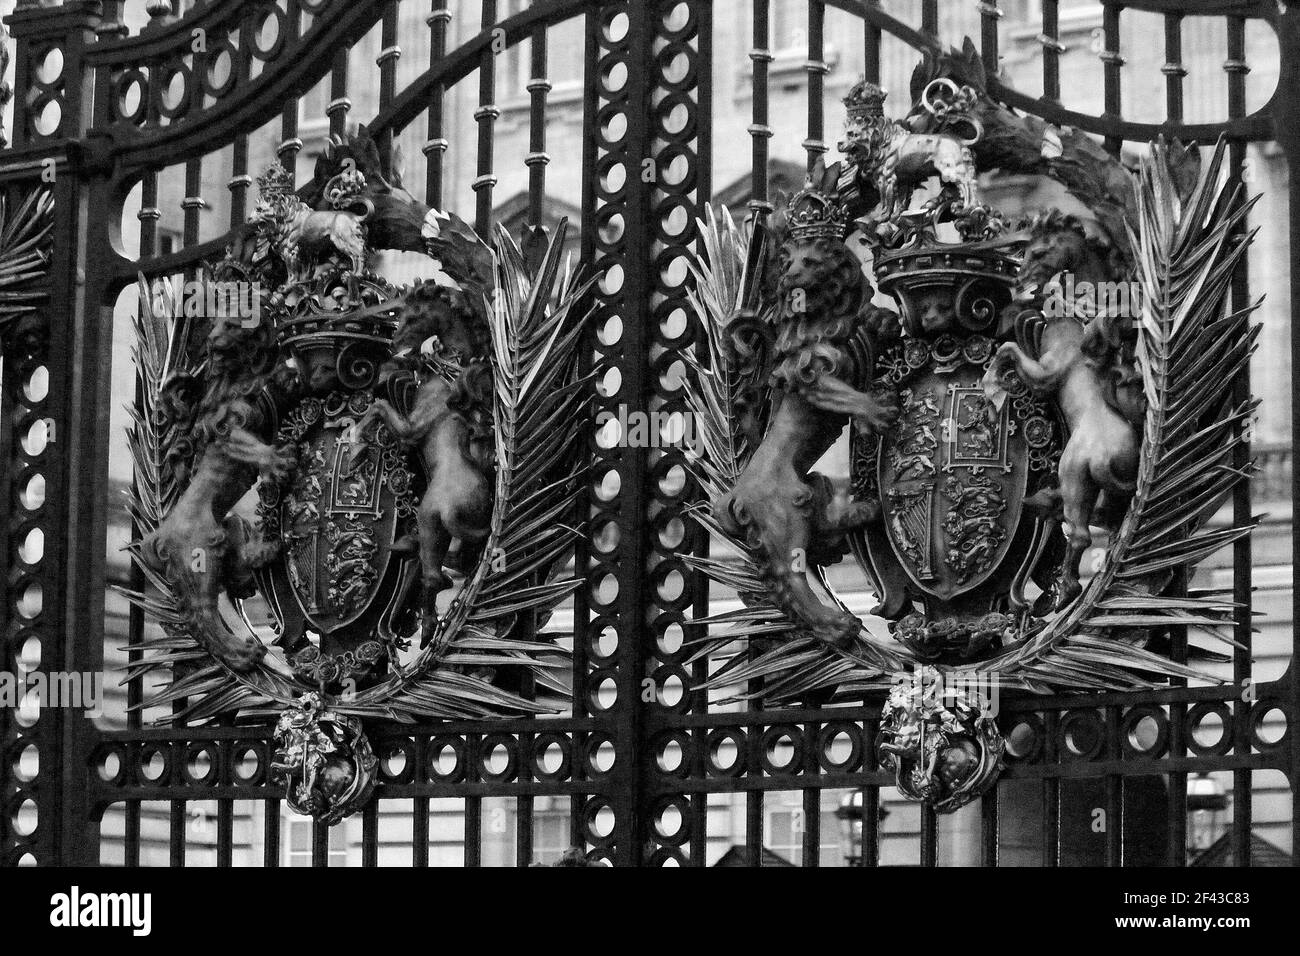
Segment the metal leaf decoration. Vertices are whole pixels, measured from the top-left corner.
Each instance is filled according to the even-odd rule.
[[[42,189],[31,194],[14,209],[8,197],[0,196],[0,333],[25,316],[32,313],[49,297],[44,282],[50,263],[49,240],[53,226],[53,197],[49,191]]]

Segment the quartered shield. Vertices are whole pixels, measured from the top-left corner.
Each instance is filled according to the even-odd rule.
[[[882,510],[883,538],[915,587],[945,603],[984,584],[1006,563],[1019,526],[1029,477],[1029,449],[1010,402],[998,405],[986,398],[980,382],[985,366],[983,348],[968,357],[957,340],[936,343],[927,364],[899,385],[900,420],[879,440],[874,462],[862,462],[874,470]]]
[[[345,435],[373,400],[368,391],[306,399],[291,412],[282,433],[296,442],[298,470],[279,490],[277,500],[264,501],[264,514],[274,514],[281,546],[281,568],[273,576],[276,615],[284,622],[299,618],[306,627],[321,636],[323,646],[349,644],[352,630],[360,637],[373,637],[376,620],[394,605],[402,576],[400,565],[411,556],[393,551],[404,518],[412,513],[412,473],[403,450],[382,425],[369,427],[364,442],[352,445]]]

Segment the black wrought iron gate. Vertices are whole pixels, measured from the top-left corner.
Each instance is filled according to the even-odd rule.
[[[410,187],[423,185],[429,205],[468,212],[472,199],[451,172],[448,156],[477,140],[471,181],[475,225],[485,233],[497,207],[502,84],[513,76],[525,89],[509,120],[527,125],[527,181],[522,226],[541,231],[551,218],[546,181],[558,164],[581,164],[581,255],[602,277],[590,348],[613,364],[596,402],[599,409],[681,410],[680,357],[696,343],[685,296],[695,220],[713,194],[716,149],[752,150],[750,209],[767,214],[773,44],[768,0],[537,0],[530,2],[279,0],[140,4],[92,0],[39,5],[20,1],[8,21],[14,61],[12,142],[0,155],[0,180],[10,213],[42,188],[53,196],[52,260],[29,308],[4,325],[0,441],[5,602],[0,610],[0,669],[92,674],[105,668],[105,634],[114,307],[137,278],[185,274],[225,245],[201,217],[214,168],[229,172],[229,225],[244,221],[257,150],[293,160],[304,147],[307,98],[328,122],[307,132],[342,132],[357,118],[386,140],[412,127],[427,133]],[[862,793],[845,813],[865,822],[856,859],[877,862],[881,793],[892,781],[871,763],[880,700],[844,707],[779,711],[717,709],[693,689],[709,665],[692,659],[690,620],[707,609],[709,596],[678,555],[706,547],[682,511],[693,493],[676,449],[600,448],[596,448],[588,539],[575,558],[585,582],[574,607],[573,712],[557,718],[387,727],[371,732],[382,759],[380,789],[362,817],[362,863],[379,862],[381,817],[400,810],[411,864],[429,865],[431,801],[463,822],[463,863],[477,866],[493,809],[508,801],[518,866],[532,862],[539,804],[567,806],[565,842],[618,865],[703,864],[717,795],[744,794],[744,828],[735,838],[748,865],[762,862],[766,798],[797,792],[791,854],[820,863],[824,789]],[[1252,573],[1250,544],[1236,545],[1230,579],[1240,624],[1231,684],[1127,694],[1004,700],[1001,724],[1020,741],[1000,788],[983,797],[978,859],[996,865],[1012,787],[1046,833],[1037,852],[1045,865],[1076,861],[1067,843],[1080,780],[1098,784],[1088,805],[1105,809],[1104,862],[1134,860],[1125,820],[1159,793],[1168,834],[1159,856],[1184,864],[1190,775],[1233,772],[1232,854],[1238,865],[1251,860],[1251,774],[1270,769],[1286,776],[1293,811],[1298,759],[1295,669],[1242,695],[1251,677]],[[134,711],[122,726],[103,726],[79,710],[45,706],[0,710],[0,860],[7,864],[141,862],[142,845],[164,842],[172,865],[186,863],[194,804],[212,805],[214,862],[230,866],[236,845],[260,845],[268,866],[283,861],[279,789],[269,781],[267,730],[245,726],[149,728]],[[993,84],[1007,105],[1102,136],[1112,151],[1162,135],[1206,142],[1225,134],[1239,176],[1249,143],[1278,140],[1294,164],[1300,143],[1284,112],[1300,101],[1300,11],[1262,0],[1103,0],[1098,44],[1106,109],[1097,117],[1073,109],[1060,81],[1060,1],[1041,0],[1042,97]],[[823,111],[828,8],[853,14],[865,52],[866,73],[880,77],[882,41],[933,49],[951,4],[925,0],[898,17],[865,0],[798,3],[807,93],[805,148],[811,163],[833,138]],[[1130,10],[1161,15],[1167,122],[1130,122],[1121,115],[1120,19]],[[1186,122],[1180,24],[1196,14],[1219,18],[1226,38],[1227,103],[1216,122]],[[581,157],[547,152],[554,61],[547,39],[566,22],[582,24]],[[741,108],[714,100],[715,28],[723,18],[750,34],[732,68],[750,77],[751,143],[712,143],[714,111]],[[1283,79],[1269,106],[1247,113],[1245,33],[1259,24],[1278,31]],[[998,3],[974,3],[982,60],[996,72],[1001,44]],[[416,6],[429,61],[399,76],[398,62]],[[915,862],[940,860],[936,819],[922,813]],[[448,112],[447,92],[464,80],[477,84],[477,107],[469,117]],[[317,866],[330,863],[329,831],[317,826],[303,851]],[[360,88],[375,88],[373,117],[353,112]],[[140,641],[145,622],[125,611],[125,645]],[[1233,286],[1234,308],[1252,299],[1244,269]],[[1300,204],[1291,194],[1291,249],[1300,244]],[[1195,730],[1219,720],[1223,733],[1206,743]],[[238,818],[260,823],[261,834],[236,836]],[[1137,744],[1134,727],[1150,719],[1155,739]],[[138,207],[138,241],[123,220],[123,209]],[[1236,514],[1250,515],[1250,492],[1238,492]],[[142,699],[139,678],[127,685],[127,704]]]

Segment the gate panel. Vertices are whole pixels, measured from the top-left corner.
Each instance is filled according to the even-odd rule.
[[[157,4],[78,1],[51,8],[22,3],[8,22],[15,46],[14,142],[0,154],[0,182],[10,215],[42,188],[54,194],[48,272],[29,280],[36,310],[1,321],[0,434],[6,598],[0,613],[0,668],[99,674],[119,642],[137,664],[151,627],[136,608],[124,613],[127,641],[104,632],[105,543],[113,517],[102,490],[109,473],[114,309],[136,277],[194,276],[231,238],[200,242],[203,208],[227,205],[232,230],[248,217],[253,176],[273,157],[309,171],[310,137],[366,119],[382,151],[420,134],[406,185],[423,184],[428,205],[461,213],[485,237],[510,198],[501,186],[513,164],[527,167],[517,239],[535,265],[563,205],[548,189],[556,138],[553,28],[582,22],[580,258],[598,277],[582,360],[594,371],[587,499],[570,519],[586,532],[575,551],[570,710],[557,716],[368,725],[379,761],[377,793],[358,821],[362,865],[389,863],[387,833],[409,834],[411,864],[483,864],[488,841],[509,842],[516,866],[539,858],[535,837],[563,809],[565,840],[593,860],[622,865],[707,865],[712,806],[743,804],[743,864],[763,865],[773,801],[788,802],[791,840],[806,867],[822,863],[823,792],[844,790],[843,822],[861,829],[854,864],[875,865],[881,853],[880,808],[894,803],[893,777],[875,763],[883,693],[779,709],[719,703],[699,687],[718,668],[699,620],[732,599],[682,558],[708,555],[708,537],[690,515],[702,496],[680,445],[610,438],[606,418],[686,416],[684,357],[703,355],[702,331],[687,298],[705,207],[714,197],[714,151],[743,148],[720,134],[742,98],[716,91],[718,70],[744,70],[751,92],[745,131],[753,144],[746,209],[762,222],[780,202],[768,189],[778,93],[793,71],[808,94],[798,129],[801,166],[828,153],[827,85],[833,49],[861,41],[864,73],[882,79],[882,37],[921,54],[951,43],[948,5],[825,0],[715,4],[702,0],[543,0],[191,3],[179,19]],[[332,865],[344,859],[328,827],[281,817],[283,786],[271,777],[271,726],[220,720],[182,727],[148,727],[136,710],[115,725],[70,708],[0,710],[0,859],[5,863],[114,863],[150,861]],[[1015,808],[1034,807],[1042,821],[1041,863],[1073,863],[1067,816],[1086,798],[1106,812],[1105,864],[1131,862],[1139,811],[1153,800],[1164,805],[1167,862],[1184,865],[1190,777],[1215,770],[1233,773],[1232,862],[1252,861],[1251,775],[1281,770],[1296,793],[1296,672],[1256,684],[1252,660],[1252,550],[1248,539],[1234,543],[1227,579],[1237,610],[1230,684],[1121,693],[1003,697],[999,725],[1017,744],[1002,782],[980,799],[979,860],[993,866],[1014,838]],[[989,91],[1009,107],[1101,137],[1112,155],[1161,135],[1206,143],[1228,136],[1231,176],[1241,182],[1250,145],[1273,139],[1276,104],[1296,102],[1297,12],[1270,3],[1101,2],[1095,55],[1102,61],[1102,112],[1076,110],[1061,85],[1062,3],[1041,2],[1042,98],[991,77]],[[1163,17],[1165,124],[1126,120],[1121,20],[1130,9]],[[1184,18],[1224,15],[1228,98],[1222,122],[1185,123]],[[1272,104],[1252,113],[1246,103],[1246,28],[1262,23],[1279,31],[1283,78]],[[980,3],[960,16],[979,25],[979,57],[992,72],[1009,49],[997,4]],[[428,66],[403,86],[399,50],[415,7],[427,29]],[[945,858],[935,813],[919,811],[914,859],[930,866]],[[451,143],[475,142],[470,191],[449,190]],[[503,118],[511,92],[500,58],[512,52],[527,63],[524,102]],[[139,187],[139,259],[125,253],[119,225],[132,189]],[[319,82],[329,87],[324,116],[307,116],[299,104]],[[773,30],[794,16],[806,43],[793,55]],[[1158,748],[1133,746],[1134,727],[1147,718],[1162,731]],[[1234,310],[1253,301],[1244,263],[1231,284]],[[1211,716],[1225,721],[1223,742],[1205,746],[1195,732]],[[828,17],[849,14],[862,31],[848,39],[828,30]],[[1233,518],[1251,520],[1251,486],[1234,490]],[[735,64],[713,62],[723,34],[744,52]],[[512,124],[527,131],[522,156],[501,148]],[[215,82],[205,71],[224,50],[231,81]],[[125,704],[146,699],[144,673],[132,674]],[[1300,148],[1284,122],[1275,134],[1292,159]],[[1291,196],[1291,249],[1300,244],[1298,201]],[[204,30],[213,53],[195,56],[193,30]],[[236,844],[237,822],[260,833],[250,845]],[[1285,730],[1268,740],[1259,729],[1279,714]],[[1174,660],[1186,660],[1186,632],[1174,632]],[[42,66],[55,46],[63,65],[51,78]],[[1232,466],[1248,471],[1253,454],[1240,447]],[[353,107],[373,83],[372,114]],[[1234,385],[1239,403],[1251,396],[1246,373]],[[149,839],[154,827],[168,834],[161,852]],[[171,174],[183,178],[183,196],[170,196]],[[459,818],[460,840],[437,835]],[[274,143],[259,132],[280,118]],[[356,52],[373,41],[373,62]]]

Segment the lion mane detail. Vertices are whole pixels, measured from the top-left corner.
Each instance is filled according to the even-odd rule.
[[[278,360],[274,328],[267,322],[245,329],[236,321],[224,321],[213,328],[206,342],[206,364],[200,371],[172,374],[159,395],[163,425],[169,435],[165,462],[183,486],[210,445],[239,428],[255,433],[270,433],[275,407],[285,407],[300,389],[297,371]]]
[[[862,373],[848,348],[858,329],[866,298],[867,284],[859,261],[842,241],[825,238],[813,238],[782,244],[779,256],[776,323],[779,331],[774,348],[774,367],[771,374],[772,384],[785,391],[797,391],[814,384],[821,375],[828,375],[854,382]]]

